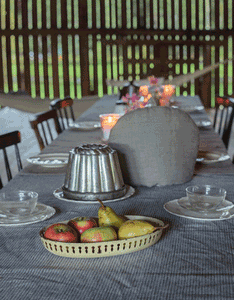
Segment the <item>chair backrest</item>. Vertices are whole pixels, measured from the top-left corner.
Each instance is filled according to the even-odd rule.
[[[51,143],[57,136],[59,134],[62,132],[58,119],[57,113],[56,110],[51,110],[41,113],[35,115],[35,119],[30,121],[29,120],[32,129],[34,130],[36,136],[41,150],[47,145]]]
[[[229,143],[231,134],[234,115],[234,99],[230,97],[226,96],[222,96],[216,95],[215,100],[215,113],[213,125],[214,130],[220,135],[226,148],[228,148]]]
[[[106,83],[108,87],[109,86],[113,88],[116,87],[121,88],[125,86],[129,85],[129,81],[127,80],[118,80],[106,79]]]
[[[7,154],[6,148],[10,146],[14,146],[15,149],[16,159],[19,172],[22,168],[22,164],[19,150],[18,145],[21,141],[21,135],[19,131],[14,131],[6,134],[0,135],[0,149],[2,149],[3,153],[4,160],[6,171],[7,177],[9,182],[12,178],[12,174],[9,161],[9,158]],[[4,187],[3,186],[1,178],[0,179],[0,188]]]
[[[138,94],[139,88],[141,87],[134,85],[131,81],[131,83],[128,84],[130,85],[124,86],[124,87],[120,89],[120,93],[119,98],[120,100],[124,95],[125,97],[127,93],[128,94],[131,96],[133,93]]]
[[[50,108],[55,110],[57,111],[61,129],[63,130],[69,127],[70,120],[75,121],[75,118],[73,108],[73,99],[69,98],[71,97],[67,97],[63,99],[56,99],[50,102]],[[70,111],[70,115],[69,113]]]

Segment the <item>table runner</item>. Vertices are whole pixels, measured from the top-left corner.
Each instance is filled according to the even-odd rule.
[[[12,228],[8,227],[1,227],[0,266],[0,283],[1,299],[54,299],[58,300],[93,299],[102,300],[125,299],[182,299],[210,299],[218,300],[234,298],[234,268],[233,247],[234,219],[210,222],[198,221],[181,218],[170,214],[163,209],[163,204],[170,200],[185,196],[185,189],[188,185],[197,184],[212,184],[226,188],[228,200],[234,200],[233,173],[227,174],[221,173],[208,175],[196,174],[190,182],[184,184],[160,187],[155,186],[151,188],[137,187],[136,192],[131,198],[108,204],[119,214],[127,214],[151,216],[158,218],[170,224],[169,228],[164,233],[159,242],[147,249],[130,254],[106,258],[84,259],[63,258],[49,253],[43,246],[40,240],[39,232],[42,227],[78,216],[96,216],[99,205],[74,203],[58,200],[53,195],[53,191],[62,185],[64,180],[64,174],[47,174],[41,175],[19,174],[4,187],[3,191],[21,189],[32,189],[39,193],[39,202],[55,207],[58,213],[48,220],[30,225]],[[67,130],[48,148],[44,151],[66,152],[69,147],[68,142],[70,137],[81,136]],[[78,137],[74,142],[81,141]],[[88,113],[82,117],[89,117]],[[95,111],[94,117],[99,113]]]

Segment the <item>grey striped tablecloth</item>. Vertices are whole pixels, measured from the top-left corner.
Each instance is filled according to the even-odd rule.
[[[24,226],[12,227],[1,227],[0,266],[0,291],[1,299],[44,299],[66,300],[81,299],[103,300],[138,299],[174,299],[182,300],[207,299],[217,300],[228,299],[234,299],[234,258],[233,253],[234,237],[234,219],[209,222],[192,220],[175,216],[170,214],[164,210],[163,205],[168,201],[185,196],[185,189],[188,185],[199,184],[210,184],[224,187],[227,191],[227,199],[234,201],[234,174],[231,165],[225,167],[230,171],[219,172],[219,162],[213,172],[207,171],[197,171],[192,180],[185,184],[151,188],[137,187],[136,192],[133,196],[123,201],[114,202],[109,204],[118,214],[128,214],[150,216],[160,219],[170,224],[158,243],[144,250],[129,254],[105,258],[83,259],[64,258],[51,254],[45,249],[40,240],[39,233],[41,228],[50,224],[70,219],[77,216],[97,216],[98,205],[66,202],[53,197],[53,191],[62,185],[64,181],[64,174],[34,174],[26,173],[17,175],[11,182],[4,187],[5,191],[18,189],[33,190],[39,193],[39,202],[55,207],[57,212],[51,219],[42,222]],[[84,141],[97,141],[101,139],[101,131],[89,132],[82,132],[70,130],[62,133],[56,141],[42,152],[66,152],[71,148]],[[92,119],[97,120],[100,112],[111,112],[111,106],[104,105],[108,99],[103,99],[82,116],[80,120]],[[217,147],[224,150],[222,143],[217,139]],[[114,99],[110,97],[113,109]],[[208,136],[208,130],[203,133]]]

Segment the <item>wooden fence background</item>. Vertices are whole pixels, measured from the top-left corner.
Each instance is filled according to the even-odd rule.
[[[1,0],[0,15],[0,91],[7,93],[25,91],[33,97],[38,96],[42,98],[48,97],[52,99],[69,95],[74,98],[80,98],[87,95],[101,95],[118,91],[106,86],[105,79],[134,79],[145,78],[150,74],[170,78],[176,75],[190,73],[216,62],[221,62],[220,67],[201,78],[177,88],[177,94],[199,94],[207,107],[213,105],[215,93],[228,95],[233,94],[233,62],[222,64],[225,58],[232,59],[234,46],[233,17],[233,0]]]

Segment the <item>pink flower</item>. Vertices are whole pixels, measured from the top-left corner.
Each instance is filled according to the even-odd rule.
[[[126,94],[126,95],[122,97],[122,100],[128,104],[128,109],[125,111],[129,111],[134,110],[140,108],[144,108],[146,105],[148,101],[148,98],[147,101],[141,101],[141,94],[139,97],[137,94],[133,93],[131,97],[129,94]],[[152,94],[148,94],[148,96],[150,95],[151,98],[151,95]]]
[[[139,97],[134,93],[133,92],[131,99],[132,103],[134,103],[138,101],[139,101],[140,97]]]
[[[150,85],[157,85],[158,81],[158,78],[154,77],[155,76],[150,76],[148,79],[150,83]]]
[[[129,101],[129,99],[127,97],[123,96],[122,99],[123,102],[128,103]]]

